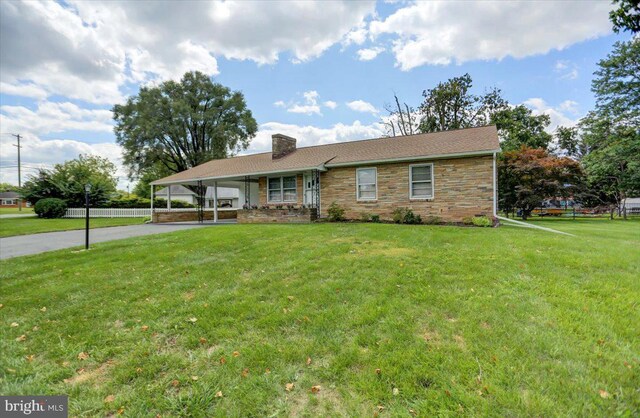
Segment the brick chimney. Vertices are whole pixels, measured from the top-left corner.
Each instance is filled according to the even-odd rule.
[[[273,134],[272,137],[272,159],[278,159],[287,155],[291,153],[296,150],[296,140],[295,138],[280,134]]]

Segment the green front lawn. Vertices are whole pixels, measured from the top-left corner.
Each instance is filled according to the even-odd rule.
[[[0,237],[5,237],[38,233],[81,229],[85,228],[85,219],[47,219],[32,217],[30,218],[0,218]],[[145,218],[91,218],[89,227],[94,228],[139,224],[144,223]]]
[[[576,238],[509,226],[495,229],[367,224],[258,225],[224,225],[99,244],[89,251],[64,251],[0,261],[0,394],[69,394],[71,415],[103,416],[120,412],[127,416],[373,416],[491,415],[496,416],[638,416],[640,412],[640,222],[596,222],[546,224],[573,232]]]
[[[9,214],[34,214],[33,209],[32,207],[26,208],[28,207],[23,207],[21,212],[18,208],[4,208],[0,207],[0,215]]]

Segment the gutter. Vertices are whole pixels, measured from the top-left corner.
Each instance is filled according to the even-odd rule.
[[[500,148],[495,150],[486,150],[473,152],[461,153],[439,154],[426,156],[394,158],[375,160],[368,160],[340,163],[330,163],[326,164],[327,168],[338,167],[357,166],[361,165],[383,163],[418,161],[424,161],[449,158],[462,158],[472,156],[477,156],[492,155],[500,151]]]

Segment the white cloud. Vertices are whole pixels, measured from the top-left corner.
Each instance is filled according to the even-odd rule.
[[[575,117],[577,112],[577,102],[569,100],[564,101],[557,107],[550,106],[546,101],[541,98],[530,98],[522,103],[532,109],[532,113],[535,115],[545,114],[550,116],[550,124],[546,130],[551,133],[555,131],[558,126],[575,126],[578,122],[579,118]],[[567,111],[573,114],[573,118],[566,115]]]
[[[10,83],[0,82],[0,93],[3,94],[19,96],[33,98],[40,100],[45,99],[49,94],[42,88],[32,83]]]
[[[576,64],[570,61],[566,60],[557,60],[554,69],[555,72],[561,74],[559,78],[572,80],[577,78],[579,74],[578,69]]]
[[[282,100],[275,101],[273,106],[284,108],[288,111],[286,112],[310,115],[316,114],[322,116],[321,106],[331,109],[335,109],[337,107],[337,103],[333,101],[325,101],[320,105],[319,98],[320,96],[318,92],[314,90],[310,90],[302,93],[303,99],[304,99],[302,103],[293,101],[286,103]]]
[[[347,102],[346,105],[352,110],[359,112],[376,114],[379,112],[371,103],[361,100],[354,100],[356,101]]]
[[[366,139],[381,137],[385,134],[384,127],[381,123],[377,122],[368,125],[364,125],[360,122],[356,120],[350,125],[339,123],[327,128],[321,128],[309,125],[304,126],[274,122],[270,122],[260,125],[259,131],[256,137],[252,142],[250,148],[246,153],[262,152],[271,150],[271,136],[276,133],[280,133],[291,136],[297,139],[297,146],[299,147]]]
[[[219,73],[216,57],[223,56],[229,59],[251,60],[259,64],[276,63],[283,52],[290,52],[296,61],[303,62],[317,57],[334,44],[341,42],[352,29],[362,30],[367,16],[374,12],[375,2],[262,2],[239,1],[193,2],[131,1],[91,2],[71,0],[65,3],[53,2],[0,2],[0,79],[8,89],[42,99],[55,94],[96,103],[112,104],[123,100],[122,88],[129,82],[140,83],[178,77],[188,70],[200,70],[212,76]],[[38,90],[15,87],[21,83],[35,86]],[[354,42],[359,40],[361,35],[352,35]]]
[[[34,111],[23,106],[14,106],[6,105],[0,106],[0,123],[3,127],[3,131],[39,135],[62,132],[72,130],[103,132],[111,132],[113,128],[111,111],[102,109],[84,109],[72,103],[66,102],[61,103],[40,101]]]
[[[385,50],[383,47],[374,47],[372,48],[367,48],[358,50],[357,53],[359,60],[363,61],[367,61],[375,59],[379,54]]]
[[[374,38],[384,35],[394,36],[393,49],[397,64],[404,71],[423,65],[444,65],[475,60],[499,60],[508,56],[519,58],[537,54],[543,54],[554,49],[560,50],[581,41],[598,37],[610,33],[608,13],[612,6],[609,2],[592,2],[586,3],[579,1],[547,2],[536,2],[534,8],[530,2],[504,2],[500,1],[464,2],[443,1],[439,2],[420,2],[400,8],[384,20],[372,21],[369,26],[370,35]]]

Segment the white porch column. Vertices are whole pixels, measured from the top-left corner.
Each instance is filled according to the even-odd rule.
[[[217,189],[217,182],[218,181],[214,182],[214,191],[213,195],[214,199],[214,223],[217,223],[218,221],[218,208]]]
[[[167,188],[167,209],[171,209],[171,186],[170,184]]]
[[[154,204],[154,186],[153,184],[150,186],[151,192],[150,206],[152,221],[153,222]]]

